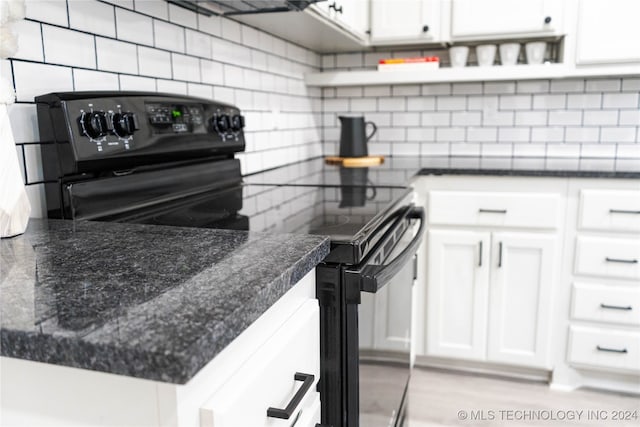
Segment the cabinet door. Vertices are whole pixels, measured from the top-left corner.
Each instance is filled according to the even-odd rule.
[[[399,41],[415,41],[434,42],[440,40],[441,0],[371,0],[371,43]]]
[[[549,324],[551,311],[550,306],[550,298],[554,277],[554,263],[556,240],[555,235],[542,235],[522,233],[494,233],[492,243],[491,275],[490,290],[488,361],[544,368],[548,368]]]
[[[336,19],[351,31],[364,35],[369,29],[369,0],[335,0],[337,6],[341,12],[336,14]],[[332,3],[334,0],[330,0]]]
[[[464,38],[485,37],[533,33],[554,33],[561,19],[561,8],[557,8],[563,1],[555,0],[452,0],[451,34],[452,38]]]
[[[489,253],[490,234],[485,232],[442,230],[432,230],[427,233],[428,257],[427,311],[426,346],[427,355],[479,360],[484,360],[486,356],[488,290],[489,274]]]
[[[640,2],[636,0],[581,0],[579,4],[576,63],[581,64],[635,62],[640,62],[640,26],[638,22],[640,15]]]

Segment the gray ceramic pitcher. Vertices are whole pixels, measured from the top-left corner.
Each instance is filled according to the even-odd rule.
[[[339,157],[364,157],[368,156],[367,143],[376,132],[378,127],[372,122],[365,122],[363,115],[358,117],[338,116],[341,123],[341,131]],[[371,125],[373,129],[369,135],[366,135],[366,125]]]

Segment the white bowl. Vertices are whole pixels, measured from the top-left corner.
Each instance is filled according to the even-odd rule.
[[[497,47],[491,44],[485,45],[478,45],[476,48],[476,53],[478,65],[483,67],[490,66],[494,64]]]
[[[468,56],[469,52],[469,47],[465,46],[458,46],[449,48],[449,53],[451,66],[455,68],[464,67],[466,66]]]
[[[520,51],[520,43],[505,43],[500,45],[499,49],[500,55],[500,61],[502,65],[515,65],[517,64]]]
[[[527,64],[541,64],[543,63],[546,50],[546,42],[530,42],[525,44],[525,48],[527,60]]]

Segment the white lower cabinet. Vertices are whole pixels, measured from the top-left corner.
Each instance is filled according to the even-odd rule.
[[[319,311],[317,301],[309,301],[256,352],[201,408],[201,427],[290,426],[297,417],[303,418],[307,411],[313,412],[312,408],[319,397],[316,387],[319,376]],[[284,418],[276,418],[281,411],[277,411],[271,416],[268,412],[269,408],[284,409],[289,407],[292,411]],[[295,423],[302,427],[313,426],[321,420],[311,417],[308,424]]]
[[[428,261],[426,355],[493,362],[539,368],[548,368],[550,309],[550,291],[554,276],[554,255],[557,237],[553,235],[511,232],[489,232],[442,230],[431,230],[428,234]]]

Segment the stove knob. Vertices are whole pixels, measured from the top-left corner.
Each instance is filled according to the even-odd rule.
[[[234,115],[231,119],[231,127],[233,131],[238,131],[242,130],[245,126],[245,123],[244,116],[240,115]]]
[[[106,116],[104,112],[91,112],[89,113],[83,113],[80,118],[80,122],[83,133],[87,136],[91,138],[97,138],[106,135],[108,131],[107,121]]]
[[[139,129],[138,124],[137,118],[134,113],[126,112],[124,113],[117,113],[113,115],[113,125],[114,133],[118,136],[122,137],[126,137],[132,135],[135,131]]]
[[[214,129],[221,133],[227,132],[230,128],[230,119],[228,115],[222,114],[223,115],[218,115],[214,117],[213,121]]]

